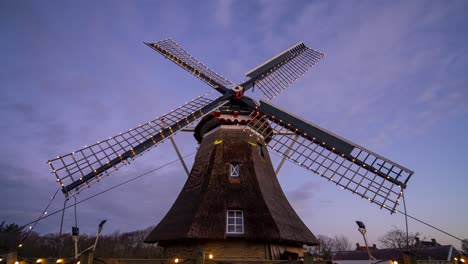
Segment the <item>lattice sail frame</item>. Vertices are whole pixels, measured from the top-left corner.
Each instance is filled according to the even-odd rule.
[[[394,213],[408,181],[413,172],[368,150],[353,143],[353,150],[349,153],[342,153],[328,142],[320,141],[316,136],[296,127],[290,123],[285,123],[283,120],[259,111],[257,115],[245,126],[251,128],[244,130],[252,136],[273,137],[267,146],[282,156],[302,167],[313,172],[337,185],[354,193],[380,206]],[[285,129],[294,133],[282,133]],[[270,126],[272,131],[267,132]]]
[[[153,120],[122,133],[91,145],[62,156],[58,156],[48,162],[57,181],[61,186],[64,193],[70,196],[78,193],[84,188],[89,187],[95,182],[110,174],[140,155],[171,137],[178,131],[186,127],[228,102],[226,101],[220,101],[221,96],[216,99],[210,99],[214,90],[204,95],[198,97],[183,105],[176,109]]]
[[[254,85],[260,89],[264,94],[270,100],[277,96],[295,81],[301,77],[306,73],[317,63],[324,57],[324,54],[318,51],[308,48],[301,42],[300,42],[266,62],[245,74],[247,76],[255,80]]]
[[[176,42],[169,38],[153,43],[144,43],[155,50],[165,57],[169,59],[179,66],[198,78],[205,82],[214,88],[218,88],[219,86],[226,87],[233,85],[233,83],[210,69],[200,62],[179,46]]]

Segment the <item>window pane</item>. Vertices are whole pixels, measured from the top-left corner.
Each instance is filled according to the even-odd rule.
[[[231,233],[235,231],[235,227],[230,225],[228,225],[228,232]]]
[[[228,224],[234,224],[234,218],[228,218]]]
[[[242,211],[236,211],[236,217],[238,218],[242,218]]]
[[[242,225],[242,218],[236,218],[236,222],[235,220],[236,225]],[[230,218],[229,220],[231,220]]]
[[[234,211],[230,210],[229,212],[228,210],[228,217],[234,217]]]
[[[242,226],[236,226],[236,227],[235,230],[236,228],[236,233],[242,233]]]
[[[233,177],[239,177],[239,164],[235,163],[231,163],[230,166],[230,176]]]

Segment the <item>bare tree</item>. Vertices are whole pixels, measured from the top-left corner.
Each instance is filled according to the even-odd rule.
[[[352,246],[348,238],[343,235],[337,235],[333,238],[323,235],[318,235],[317,238],[320,244],[316,246],[306,248],[308,252],[317,258],[323,260],[329,260],[333,257],[333,253],[337,251],[346,251],[351,250]]]
[[[319,245],[311,247],[306,247],[306,248],[310,254],[314,256],[316,258],[322,260],[329,260],[332,258],[333,244],[333,239],[327,236],[323,235],[318,235],[317,238],[319,242]]]
[[[161,257],[161,248],[154,244],[147,244],[143,242],[148,232],[152,230],[152,226],[146,229],[123,233],[116,232],[109,235],[102,235],[98,243],[95,256],[99,258],[157,258]],[[42,258],[49,257],[70,257],[74,255],[74,246],[71,234],[66,233],[61,235],[55,234],[50,234],[40,235],[33,232],[24,243],[24,244],[18,252],[21,257],[38,257]],[[79,251],[87,248],[94,243],[96,236],[92,235],[81,234],[78,243]],[[0,254],[2,252],[0,247]]]
[[[348,251],[352,249],[352,244],[349,240],[348,238],[343,235],[335,235],[333,239],[333,250],[336,251]]]
[[[396,227],[393,227],[393,229],[387,232],[384,236],[379,239],[379,242],[386,248],[401,248],[414,247],[416,246],[417,238],[421,235],[419,232],[413,233],[409,233],[408,235],[408,239],[405,231]]]

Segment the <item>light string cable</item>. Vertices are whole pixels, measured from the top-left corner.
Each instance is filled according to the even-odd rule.
[[[29,229],[27,235],[22,238],[20,244],[18,245],[22,245],[22,244],[31,234],[33,230],[39,221],[46,215],[47,215],[47,211],[51,204],[55,198],[57,194],[60,190],[60,188],[58,188],[53,195],[45,208],[36,220],[20,227],[23,229],[27,227],[29,224]]]
[[[396,211],[418,222],[434,229],[455,239],[456,239],[463,243],[464,242],[462,239],[451,234],[426,222],[408,214],[399,210]]]
[[[159,170],[172,164],[179,161],[181,159],[176,159],[174,160],[169,162],[158,167],[138,175],[132,178],[121,183],[117,184],[102,191],[93,195],[78,201],[61,209],[60,209],[49,214],[44,214],[36,220],[23,225],[23,227],[26,226],[33,224],[35,225],[40,220],[44,219],[61,212],[69,208],[77,205],[91,199],[103,194],[109,191],[119,187],[137,179]],[[185,158],[190,156],[196,153],[196,151],[193,152],[185,155],[181,158]]]
[[[460,241],[462,242],[464,241],[460,238],[447,232],[428,223],[409,214],[400,210],[396,209],[396,211],[402,214],[406,217],[408,217],[418,222],[434,229],[442,233]],[[281,158],[283,158],[284,157],[274,151],[272,151],[273,154]],[[286,159],[289,161],[293,163],[293,164],[297,164],[295,162],[289,159]]]

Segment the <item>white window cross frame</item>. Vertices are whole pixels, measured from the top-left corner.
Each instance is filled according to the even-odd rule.
[[[230,166],[230,177],[235,178],[239,178],[240,176],[240,167],[239,163],[231,163]]]
[[[226,221],[226,234],[244,234],[244,228],[243,211],[241,210],[227,210]]]

